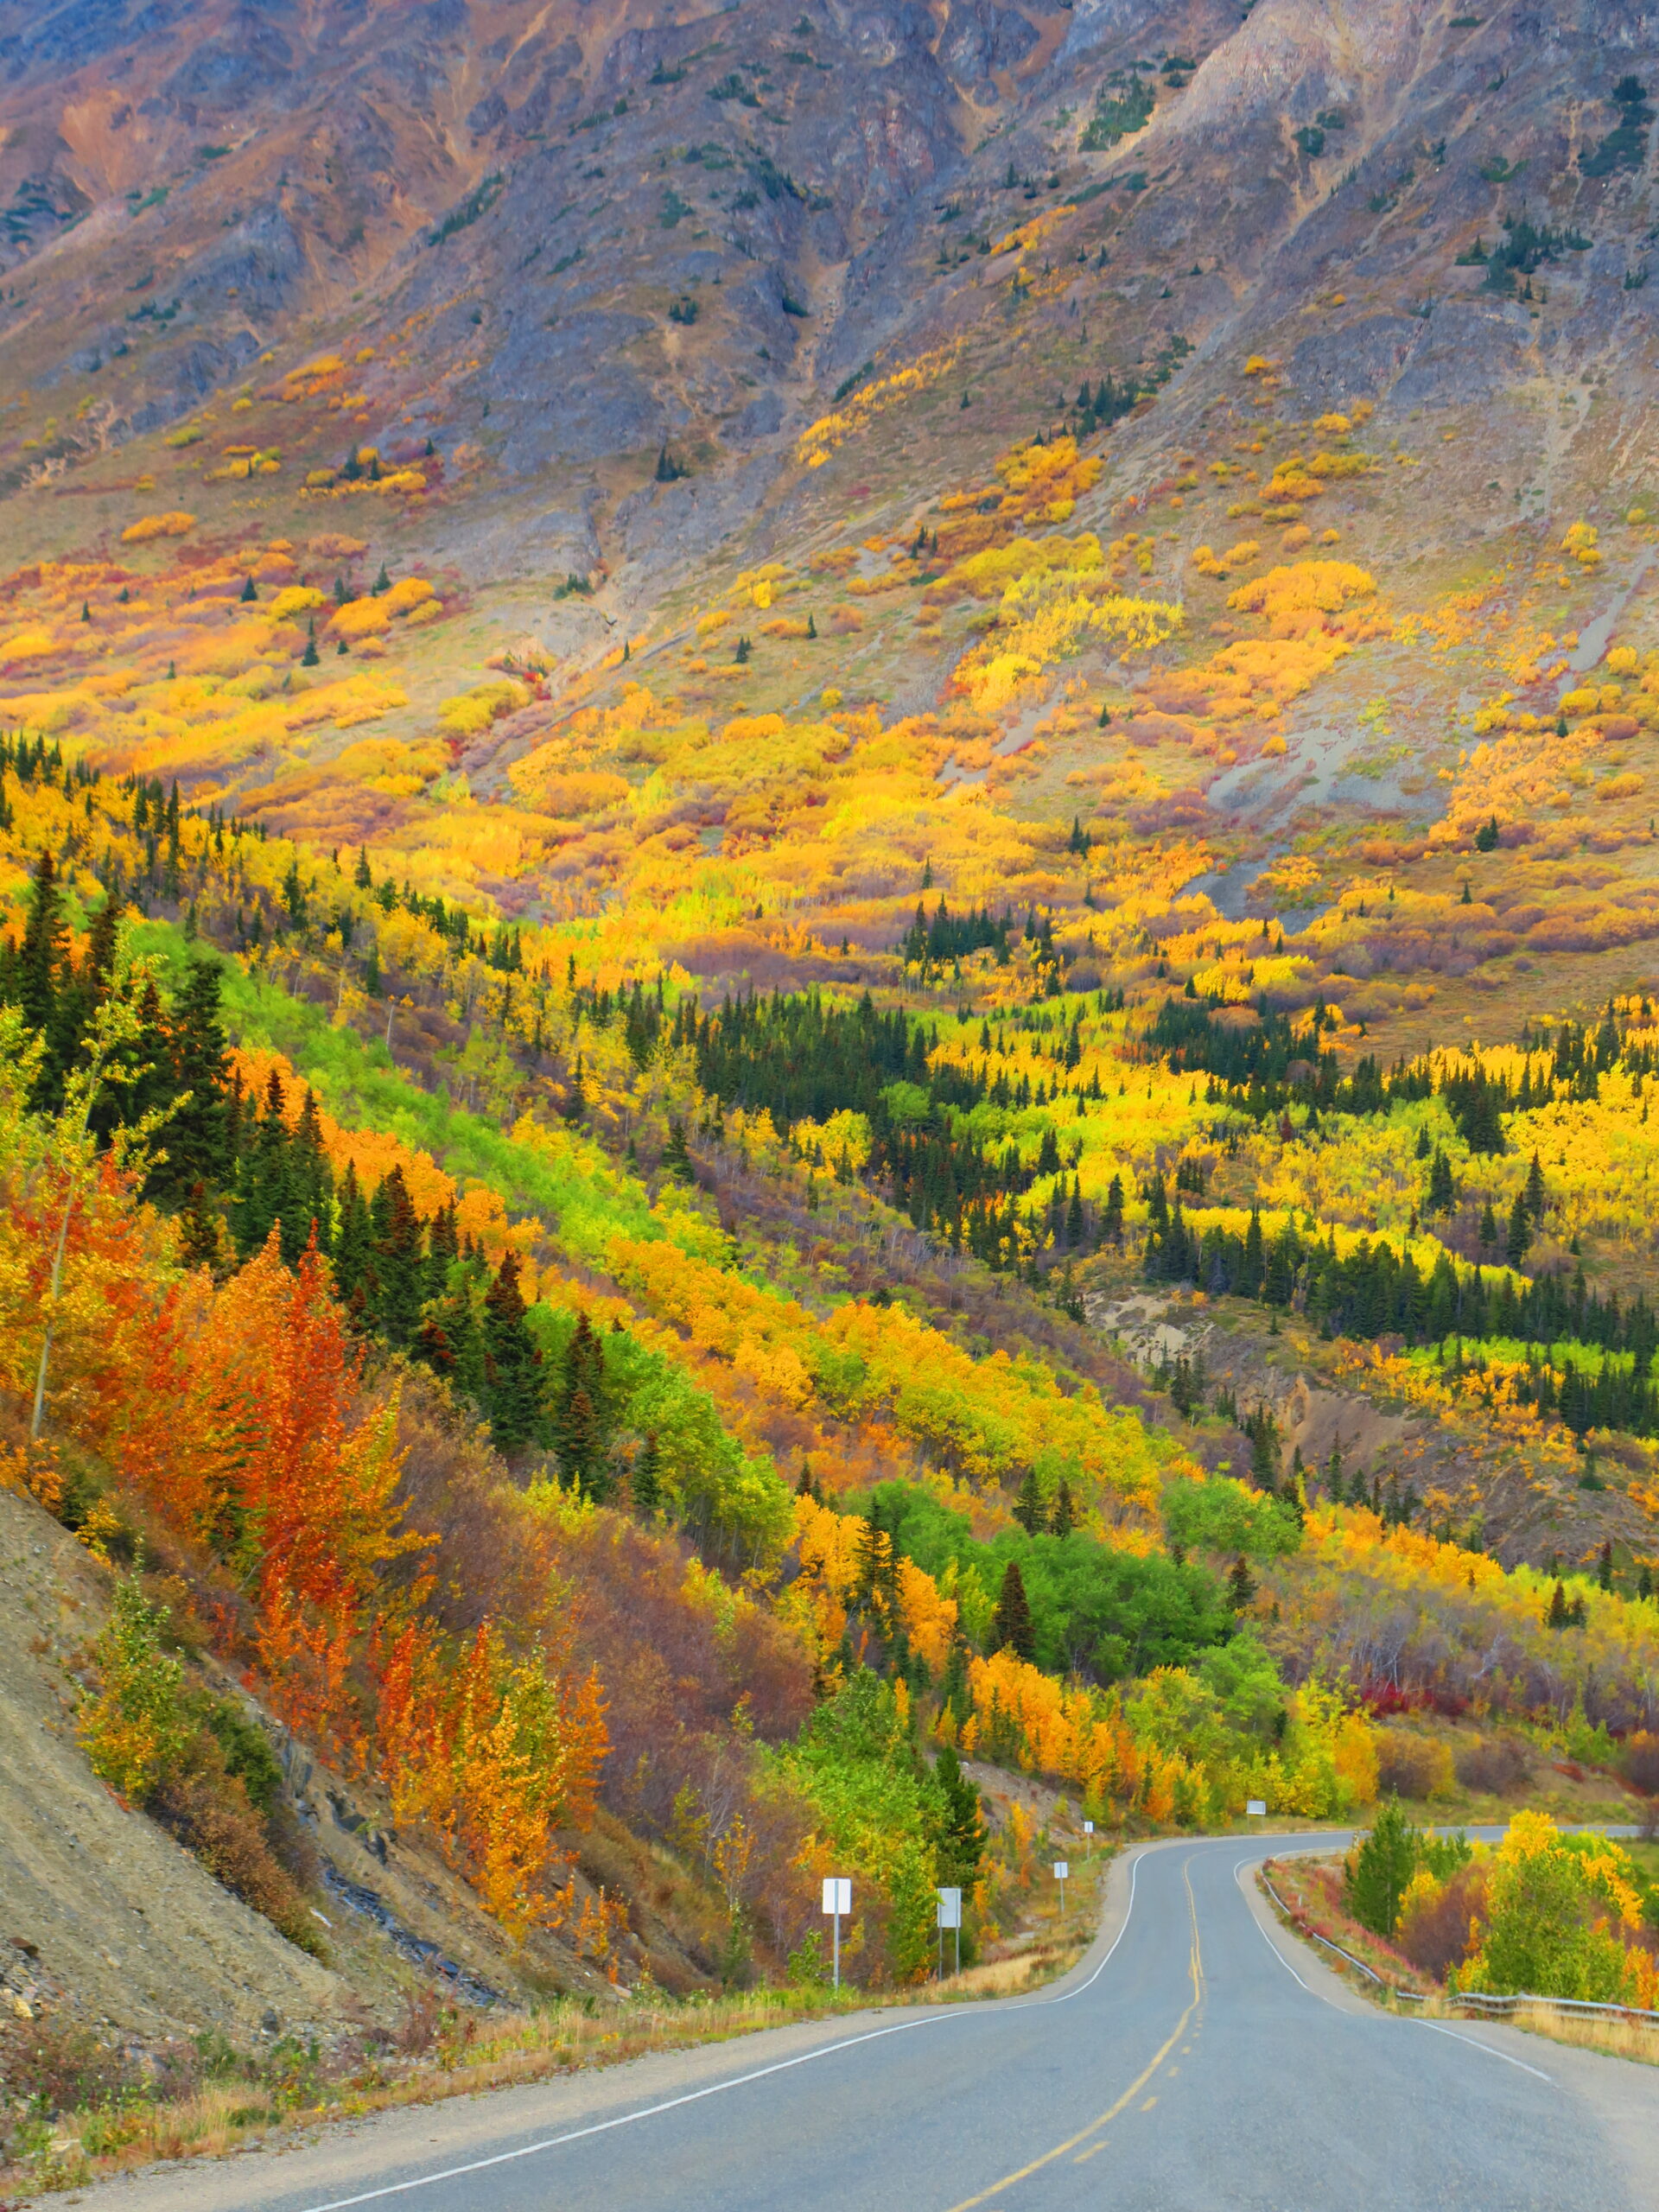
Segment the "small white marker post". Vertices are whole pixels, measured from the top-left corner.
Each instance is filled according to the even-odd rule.
[[[1095,1832],[1095,1824],[1092,1820],[1085,1819],[1083,1823],[1083,1827],[1085,1837],[1092,1838]]]
[[[1059,1904],[1061,1918],[1065,1916],[1065,1885],[1069,1875],[1069,1862],[1061,1860],[1053,1863],[1053,1873],[1059,1885]]]
[[[960,1887],[940,1887],[938,1891],[938,1923],[939,1936],[940,1979],[943,1979],[944,1933],[948,1929],[955,1930],[955,1973],[960,1974],[960,1936],[962,1923],[962,1891]]]
[[[851,1885],[849,1878],[824,1878],[823,1885],[823,1913],[833,1920],[833,1986],[839,1990],[839,1948],[841,1916],[851,1914]]]

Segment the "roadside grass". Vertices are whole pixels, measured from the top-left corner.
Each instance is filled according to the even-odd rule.
[[[1053,1896],[1034,1889],[1021,1927],[1005,1950],[952,1976],[891,1991],[767,1986],[678,1999],[647,1986],[602,2011],[595,1999],[561,1998],[532,2011],[486,2016],[441,2005],[428,1989],[412,1994],[397,2030],[352,2030],[328,2050],[315,2040],[290,2036],[258,2057],[241,2056],[218,2037],[175,2047],[148,2073],[102,2052],[80,2031],[45,2022],[8,2024],[0,2039],[0,2205],[81,2186],[157,2161],[215,2157],[276,2139],[300,2127],[523,2084],[728,2040],[761,2031],[880,2010],[976,2001],[1033,1991],[1064,1974],[1084,1955],[1099,1924],[1098,1903],[1109,1853],[1078,1864],[1064,1921]]]

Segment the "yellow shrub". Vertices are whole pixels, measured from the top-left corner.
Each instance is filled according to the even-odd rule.
[[[1606,655],[1605,665],[1611,673],[1617,677],[1634,676],[1641,666],[1640,656],[1635,649],[1628,646],[1619,646],[1612,649]]]
[[[1274,568],[1264,576],[1231,594],[1228,604],[1235,611],[1264,613],[1274,626],[1303,613],[1338,613],[1351,602],[1373,594],[1376,588],[1373,577],[1352,563],[1316,560]]]
[[[323,594],[308,586],[289,586],[278,592],[270,603],[269,611],[273,620],[286,620],[310,612],[323,604]]]
[[[52,631],[45,624],[29,625],[0,646],[0,664],[8,664],[28,659],[50,657],[59,650],[57,641]]]
[[[171,511],[162,514],[142,518],[122,531],[122,543],[142,543],[163,537],[182,537],[194,528],[196,517],[182,511]]]
[[[964,589],[981,598],[995,595],[1014,581],[1056,569],[1095,570],[1103,564],[1099,538],[1089,533],[1072,540],[1057,536],[1039,540],[1020,536],[1003,546],[985,549],[958,562],[942,582],[943,588]]]
[[[380,633],[389,629],[391,621],[383,600],[370,596],[350,601],[336,609],[332,619],[331,627],[336,634],[347,639],[354,639]]]
[[[382,603],[394,617],[407,614],[435,597],[435,588],[425,578],[410,577],[397,581],[382,597]]]
[[[494,720],[528,703],[531,696],[525,687],[511,680],[486,683],[443,702],[440,709],[440,721],[446,731],[455,737],[480,734]]]

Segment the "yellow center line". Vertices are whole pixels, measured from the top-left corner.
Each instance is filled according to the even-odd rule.
[[[1150,2081],[1185,2032],[1200,2003],[1203,1993],[1201,1955],[1194,1898],[1185,1866],[1182,1875],[1187,1891],[1192,1935],[1189,1967],[1193,1994],[1173,2030],[1145,2068],[1107,2111],[1050,2150],[973,2196],[950,2208],[950,2212],[969,2212],[1072,2151],[1120,2115]]]

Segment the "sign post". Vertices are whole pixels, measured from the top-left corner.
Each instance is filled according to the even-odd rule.
[[[822,1910],[824,1915],[833,1918],[833,1986],[839,1990],[839,1956],[841,1917],[844,1914],[851,1916],[851,1878],[830,1877],[823,1878]]]
[[[939,1934],[940,1978],[943,1979],[944,1934],[947,1929],[955,1931],[955,1973],[960,1974],[960,1937],[962,1923],[962,1891],[960,1887],[940,1887],[938,1891],[938,1924]]]
[[[1246,1811],[1248,1818],[1265,1818],[1268,1809],[1265,1800],[1251,1800],[1247,1802]]]
[[[1069,1875],[1069,1862],[1061,1860],[1053,1863],[1053,1872],[1059,1886],[1059,1903],[1061,1917],[1065,1916],[1065,1885]]]

